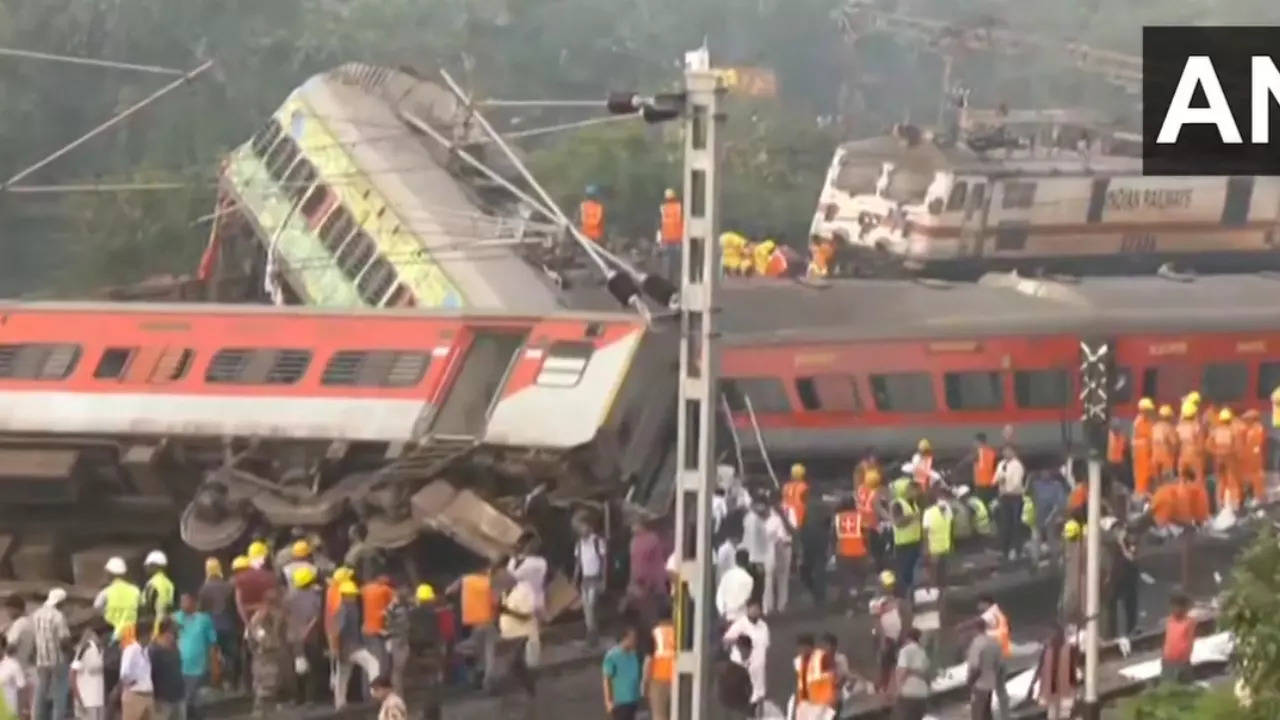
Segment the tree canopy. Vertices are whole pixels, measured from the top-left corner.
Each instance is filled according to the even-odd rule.
[[[0,46],[187,69],[213,57],[216,69],[24,181],[35,184],[158,181],[182,183],[183,189],[81,194],[0,194],[0,295],[56,286],[67,289],[133,280],[152,273],[188,270],[209,232],[197,219],[210,211],[219,158],[246,138],[287,93],[313,73],[353,60],[424,68],[447,67],[481,96],[520,98],[602,98],[608,90],[660,91],[678,84],[681,53],[707,42],[717,64],[766,67],[777,73],[778,99],[731,109],[724,208],[727,223],[748,232],[802,239],[832,147],[842,137],[876,134],[895,120],[933,121],[939,97],[941,64],[935,51],[874,33],[848,46],[833,15],[842,0],[274,0],[268,2],[240,0],[3,0],[0,4]],[[162,76],[0,57],[0,164],[10,176],[166,83]],[[969,23],[990,23],[1128,52],[1140,51],[1140,26],[1150,22],[1259,23],[1280,19],[1280,7],[1269,0],[1207,0],[1173,3],[1154,0],[1087,0],[1077,3],[1016,3],[1011,0],[897,0],[896,11]],[[677,179],[663,134],[633,126],[522,142],[537,156],[543,179],[567,200],[587,178],[615,193],[612,215],[643,233],[663,186]],[[1134,101],[1100,80],[1071,70],[1065,58],[975,54],[957,59],[954,78],[972,88],[974,104],[1051,105],[1085,104],[1132,116]],[[527,114],[524,124],[563,116]],[[820,129],[817,119],[838,117],[838,124]]]

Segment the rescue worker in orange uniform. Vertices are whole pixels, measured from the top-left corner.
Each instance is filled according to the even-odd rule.
[[[1151,499],[1150,510],[1155,527],[1163,530],[1181,522],[1179,509],[1180,503],[1180,483],[1168,483],[1158,487]]]
[[[804,634],[798,637],[797,642],[799,650],[794,666],[797,676],[794,715],[795,720],[815,720],[831,715],[839,699],[838,695],[834,659],[828,653],[815,646],[813,635]]]
[[[1210,505],[1208,495],[1203,483],[1191,473],[1187,473],[1179,478],[1177,485],[1179,493],[1178,498],[1178,511],[1181,522],[1188,526],[1198,526],[1210,521]]]
[[[975,446],[973,466],[973,487],[975,495],[988,505],[995,500],[997,493],[995,479],[995,472],[998,461],[998,453],[989,443],[986,433],[976,433],[975,438]]]
[[[987,633],[993,637],[1000,645],[1003,656],[1007,659],[1012,657],[1011,628],[1008,619],[990,595],[984,595],[978,599],[978,608],[979,614],[984,623]]]
[[[851,503],[846,505],[834,515],[833,524],[837,562],[846,586],[852,588],[861,587],[868,570],[868,547],[863,513],[859,507]]]
[[[1133,422],[1131,446],[1134,485],[1133,490],[1136,495],[1145,496],[1149,494],[1152,474],[1152,427],[1154,423],[1155,407],[1154,403],[1150,398],[1144,397],[1139,400],[1138,406],[1139,414]]]
[[[659,241],[664,273],[668,280],[678,284],[681,260],[681,252],[684,230],[683,206],[674,189],[669,188],[664,191],[664,199],[660,206],[660,220]]]
[[[1242,483],[1251,493],[1250,504],[1255,505],[1264,501],[1266,497],[1264,466],[1266,455],[1266,431],[1261,421],[1259,412],[1253,408],[1244,413],[1243,418],[1245,425],[1243,436],[1243,448],[1239,465]]]
[[[585,193],[586,197],[581,203],[579,209],[579,229],[587,238],[600,245],[604,245],[606,221],[604,204],[599,200],[599,192],[597,186],[591,185],[586,188]]]
[[[903,464],[902,471],[909,474],[924,492],[928,492],[931,482],[942,479],[940,475],[934,468],[934,457],[930,441],[926,438],[919,441],[917,451],[909,463]]]
[[[1207,451],[1212,459],[1217,491],[1217,500],[1220,507],[1229,506],[1238,511],[1241,501],[1241,495],[1237,465],[1238,457],[1235,442],[1235,435],[1231,426],[1233,415],[1230,409],[1224,408],[1219,413],[1216,423],[1209,434],[1206,446]]]
[[[1152,476],[1156,483],[1170,482],[1174,477],[1177,438],[1174,426],[1174,413],[1171,405],[1165,404],[1160,406],[1158,413],[1158,418],[1151,426],[1151,464]]]
[[[823,278],[829,276],[835,249],[833,241],[816,235],[811,237],[809,246],[810,254],[810,261],[807,272],[808,276],[812,278]]]
[[[1197,406],[1190,399],[1182,401],[1181,418],[1175,427],[1178,449],[1176,473],[1182,478],[1188,471],[1203,487],[1205,480],[1204,457],[1204,437],[1198,415]]]
[[[1128,438],[1124,430],[1122,421],[1117,419],[1112,421],[1108,431],[1107,450],[1107,468],[1113,483],[1122,483],[1128,485],[1129,475],[1126,465],[1126,457],[1128,450]]]
[[[664,609],[657,624],[652,631],[653,652],[644,660],[641,686],[649,703],[651,720],[667,720],[670,716],[675,657],[677,652],[675,632],[670,611]]]
[[[869,452],[855,470],[855,485],[854,494],[857,510],[861,518],[861,526],[869,552],[878,572],[888,568],[888,553],[891,546],[889,538],[881,530],[882,521],[887,521],[889,516],[888,509],[889,497],[883,481],[882,471],[874,452]]]
[[[804,524],[809,492],[809,486],[806,478],[807,472],[804,465],[798,463],[791,466],[790,479],[781,489],[781,502],[782,508],[791,527],[798,531]]]

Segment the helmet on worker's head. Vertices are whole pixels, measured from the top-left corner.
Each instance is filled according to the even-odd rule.
[[[1141,411],[1151,411],[1155,409],[1155,405],[1152,399],[1148,397],[1142,397],[1138,403],[1138,409]]]
[[[1195,419],[1197,412],[1197,408],[1195,404],[1188,400],[1182,403],[1181,410],[1181,417],[1184,419]]]
[[[233,572],[250,569],[252,563],[246,555],[240,555],[232,559],[231,568]]]
[[[1195,405],[1199,405],[1202,399],[1202,397],[1199,391],[1193,390],[1186,395],[1186,400],[1190,402]]]
[[[223,574],[222,566],[220,560],[215,557],[208,557],[205,562],[205,571],[206,577],[213,578],[221,578]]]
[[[351,580],[343,580],[339,586],[339,591],[342,596],[355,596],[359,595],[359,587]]]
[[[586,186],[585,191],[586,196],[592,198],[596,197],[599,193],[599,187],[593,184],[591,184]]]
[[[121,576],[127,574],[127,566],[125,562],[121,557],[114,556],[109,558],[104,567],[105,571],[112,575]]]
[[[302,565],[294,570],[292,574],[292,581],[295,588],[305,588],[315,581],[316,577],[316,572],[315,568],[309,565]]]
[[[918,443],[917,448],[918,452],[923,453],[928,453],[932,451],[931,442],[926,438],[922,438]]]
[[[796,463],[791,466],[790,475],[792,479],[803,479],[806,475],[806,467],[800,463]]]
[[[1160,406],[1158,411],[1159,417],[1167,419],[1175,417],[1171,405],[1165,404]]]
[[[259,540],[251,543],[248,548],[246,555],[251,561],[266,558],[269,553],[269,549],[265,542]]]
[[[771,238],[767,238],[757,246],[758,250],[770,252],[776,248],[776,242]]]
[[[1271,394],[1271,401],[1274,403],[1280,403],[1280,385],[1273,390]]]
[[[887,587],[893,587],[896,583],[896,575],[890,570],[883,570],[879,576],[879,580],[882,586]]]
[[[334,581],[340,584],[352,580],[354,577],[354,571],[351,567],[342,566],[335,569],[332,577]]]
[[[423,604],[433,602],[436,598],[436,594],[432,585],[426,583],[422,583],[417,586],[415,593],[415,597],[418,603]]]
[[[167,558],[164,552],[157,550],[153,550],[149,552],[144,561],[144,566],[149,567],[167,567]]]
[[[675,200],[677,197],[676,191],[671,188],[667,188],[664,192],[664,200]]]
[[[1064,524],[1063,531],[1063,538],[1068,541],[1073,541],[1080,538],[1082,532],[1082,528],[1079,522],[1075,520],[1069,520]]]
[[[298,559],[302,559],[310,556],[312,551],[310,544],[305,540],[298,540],[293,543],[291,550],[292,557]]]
[[[1218,414],[1217,418],[1219,422],[1227,422],[1231,421],[1234,417],[1232,411],[1228,408],[1223,408]]]

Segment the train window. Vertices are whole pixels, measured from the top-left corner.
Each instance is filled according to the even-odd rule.
[[[341,248],[336,258],[337,264],[347,277],[354,280],[373,257],[376,251],[373,241],[362,231],[357,231],[355,235]]]
[[[254,154],[260,158],[263,157],[279,137],[282,130],[279,124],[274,118],[270,118],[258,132],[253,137],[251,141],[251,148]]]
[[[356,227],[350,214],[345,207],[339,206],[329,213],[318,229],[318,235],[326,249],[331,253],[336,251]]]
[[[412,307],[415,305],[413,293],[402,283],[398,283],[392,290],[387,298],[383,300],[382,307]]]
[[[1133,387],[1132,372],[1130,368],[1126,367],[1118,367],[1114,369],[1113,392],[1111,400],[1115,404],[1126,404],[1132,401],[1133,393]]]
[[[311,358],[311,351],[295,349],[261,349],[233,348],[221,350],[214,355],[206,372],[206,381],[210,383],[241,384],[294,384],[305,374]]]
[[[76,366],[81,353],[80,345],[71,343],[0,344],[0,378],[35,380],[62,380],[69,376]]]
[[[591,343],[577,342],[555,342],[548,350],[534,384],[555,387],[573,387],[579,383],[595,348]]]
[[[952,211],[959,210],[964,208],[968,187],[967,182],[957,182],[952,189],[946,207],[946,211]]]
[[[286,171],[291,167],[298,156],[299,152],[297,145],[288,135],[282,135],[264,161],[266,165],[268,172],[276,181],[280,181]]]
[[[313,164],[303,156],[299,156],[282,181],[288,194],[296,200],[301,200],[316,179],[316,174]]]
[[[944,379],[947,407],[952,410],[987,410],[1004,408],[1003,388],[1001,374],[997,371],[977,371],[973,372],[945,373]]]
[[[822,375],[820,376],[797,378],[795,384],[797,393],[804,409],[812,411],[821,410],[836,412],[861,412],[862,404],[854,378],[843,375]]]
[[[1247,391],[1248,379],[1248,367],[1243,364],[1214,363],[1204,366],[1201,385],[1205,399],[1219,403],[1234,402],[1243,399]]]
[[[97,366],[94,371],[93,377],[97,379],[121,379],[137,348],[108,348],[103,351]]]
[[[1036,182],[1015,182],[1011,181],[1005,183],[1003,200],[1002,205],[1004,209],[1029,208],[1034,204]]]
[[[1018,222],[1020,223],[1001,223],[996,230],[996,251],[1020,251],[1024,249],[1029,233],[1029,223]]]
[[[334,354],[326,366],[321,379],[321,385],[379,387],[408,387],[416,385],[423,377],[430,363],[430,355],[417,352],[389,350],[373,351],[341,351]]]
[[[299,212],[306,217],[313,220],[317,217],[317,213],[327,205],[331,194],[327,185],[320,183],[316,183],[309,188],[308,193],[299,206]]]
[[[1270,399],[1271,393],[1280,387],[1280,361],[1274,362],[1264,362],[1259,365],[1257,395],[1258,399]]]
[[[888,412],[898,412],[919,413],[932,412],[937,408],[933,392],[932,377],[927,373],[895,373],[870,376],[874,401],[878,410]]]
[[[1182,365],[1170,365],[1153,368],[1146,368],[1143,373],[1142,390],[1141,396],[1159,400],[1163,399],[1170,401],[1183,396],[1196,388],[1201,379],[1193,367]]]
[[[1035,371],[1017,371],[1014,375],[1015,397],[1018,407],[1026,409],[1066,407],[1070,401],[1070,385],[1067,372],[1062,370],[1037,370]]]
[[[369,266],[360,276],[357,282],[357,291],[366,303],[376,307],[397,279],[397,275],[393,266],[383,257],[379,255],[371,262]]]
[[[166,349],[159,357],[148,381],[154,384],[160,384],[174,382],[183,378],[189,369],[194,356],[194,351],[188,348],[180,349]]]
[[[750,399],[751,407],[756,413],[790,413],[792,408],[784,386],[780,379],[763,377],[721,379],[721,389],[732,412],[747,412],[747,399]]]

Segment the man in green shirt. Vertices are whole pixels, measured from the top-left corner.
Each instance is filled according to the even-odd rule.
[[[607,652],[602,663],[603,687],[606,711],[613,720],[634,720],[641,701],[641,666],[636,650],[637,635],[635,628],[629,626],[624,631],[618,644]]]

